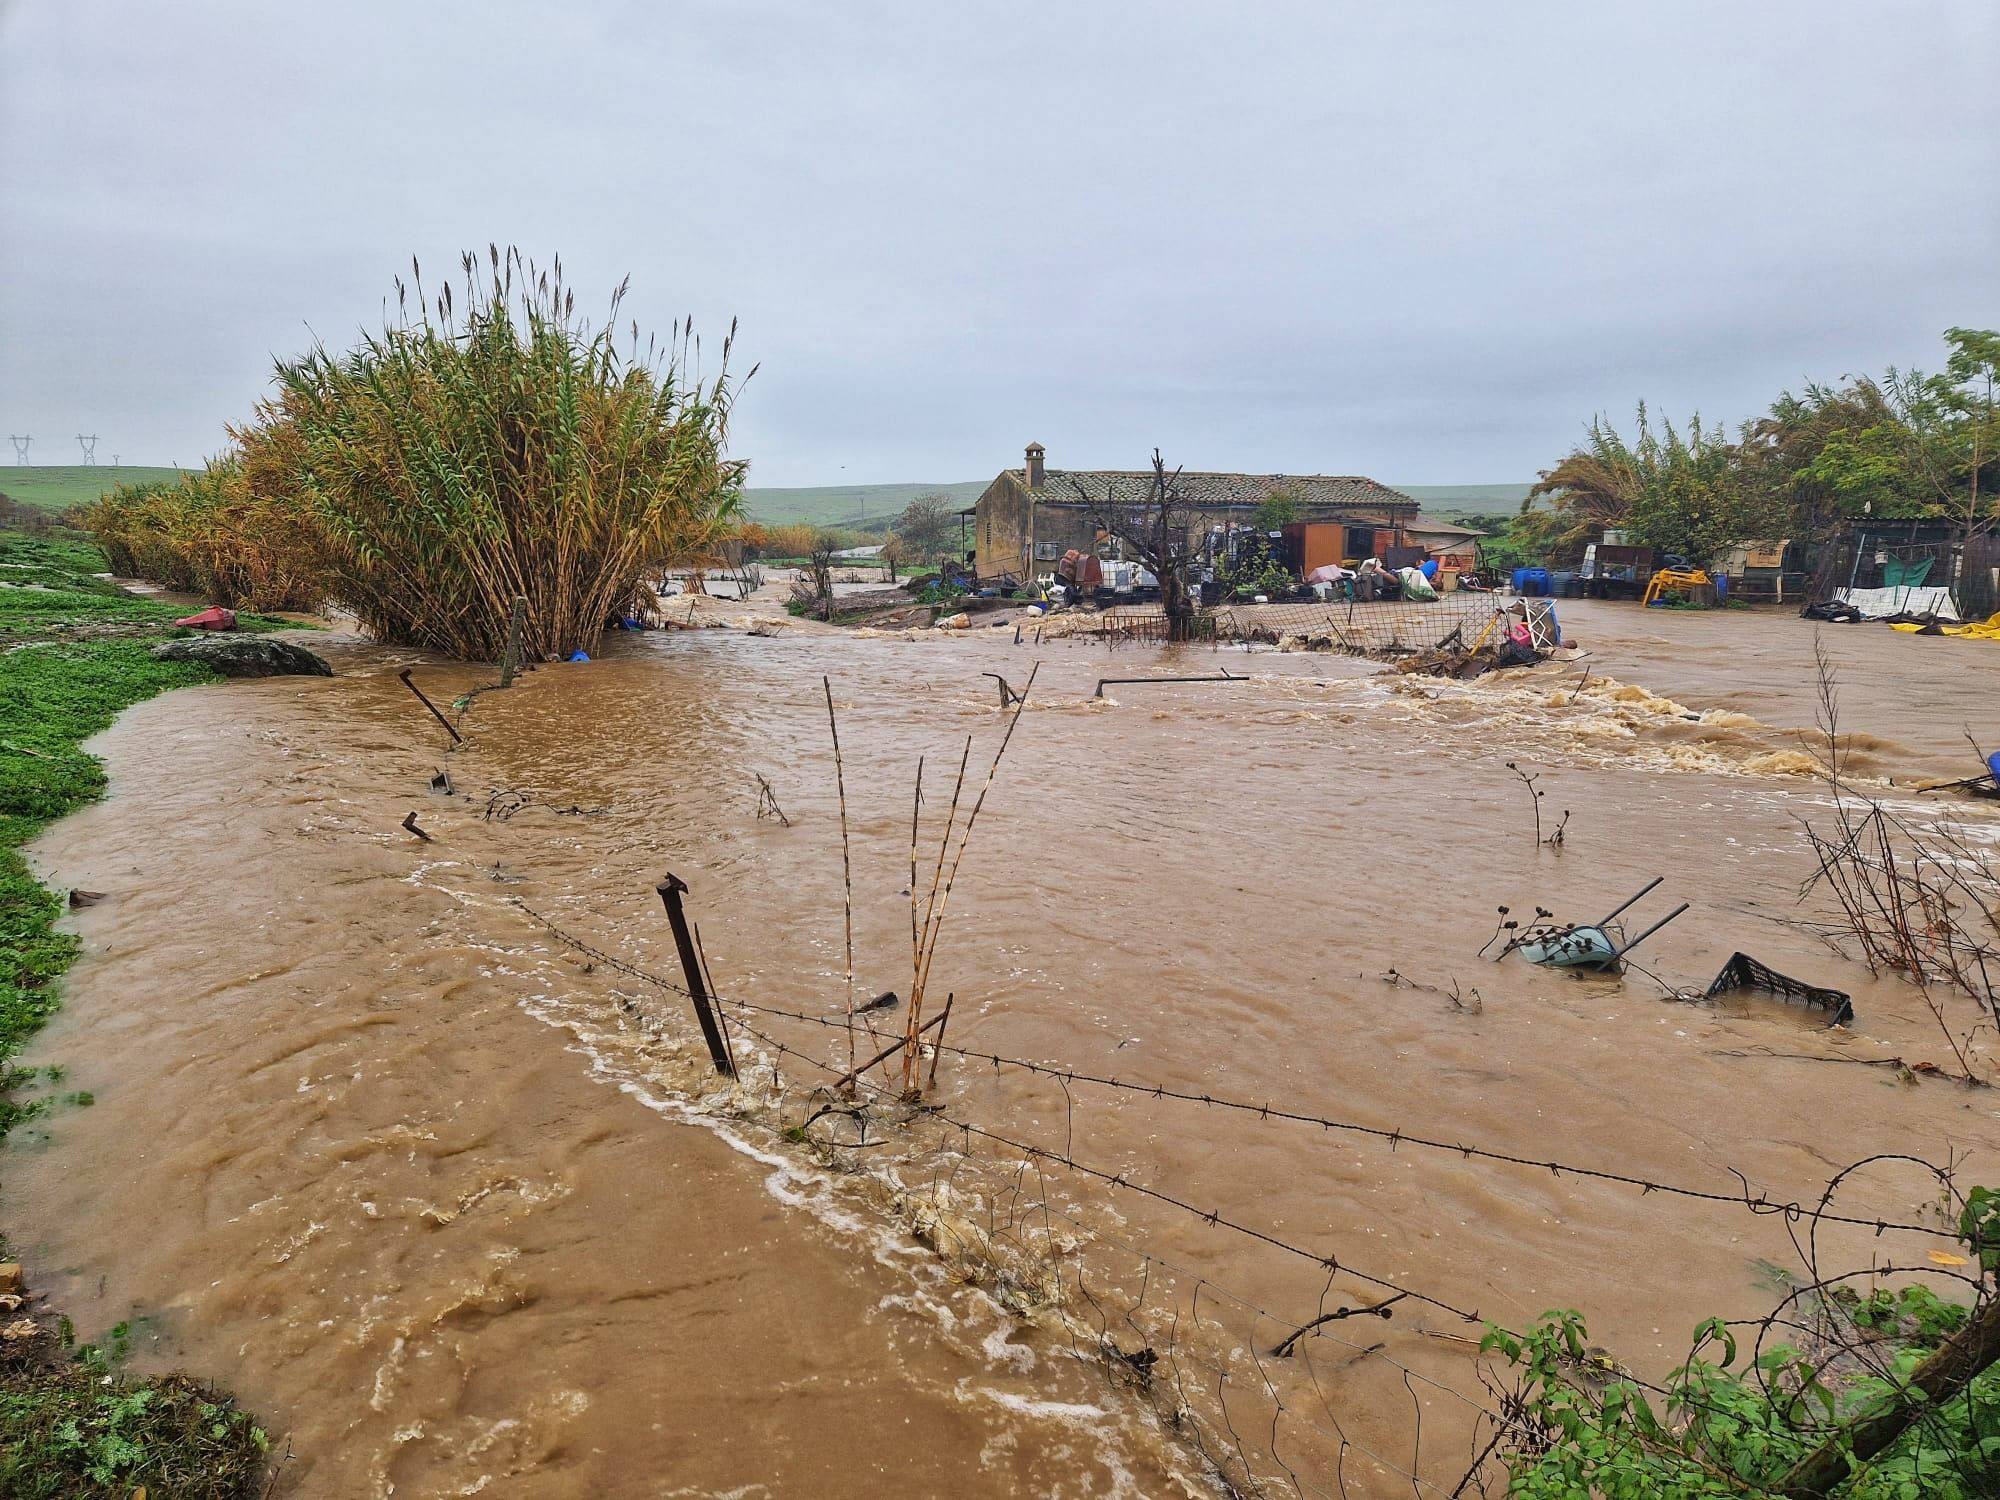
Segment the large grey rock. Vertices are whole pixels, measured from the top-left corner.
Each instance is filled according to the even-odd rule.
[[[164,642],[152,648],[152,655],[163,660],[200,662],[229,677],[267,677],[283,675],[333,676],[331,665],[315,653],[297,645],[262,635],[212,635]]]

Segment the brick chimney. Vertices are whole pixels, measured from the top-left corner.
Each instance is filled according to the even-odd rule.
[[[1025,457],[1026,484],[1032,490],[1039,490],[1044,487],[1045,477],[1045,449],[1039,442],[1032,442],[1026,446]]]

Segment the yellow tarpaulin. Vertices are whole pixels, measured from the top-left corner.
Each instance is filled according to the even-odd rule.
[[[2000,641],[2000,612],[1996,612],[1983,621],[1959,625],[1941,625],[1938,630],[1945,635]],[[1897,623],[1890,625],[1892,629],[1909,633],[1915,633],[1925,630],[1925,626],[1915,623]]]

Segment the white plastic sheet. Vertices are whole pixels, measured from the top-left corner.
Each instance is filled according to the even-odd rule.
[[[1837,599],[1858,609],[1868,618],[1880,618],[1903,612],[1931,616],[1944,621],[1959,622],[1961,618],[1948,588],[1941,586],[1904,586],[1891,588],[1845,589],[1838,594]]]

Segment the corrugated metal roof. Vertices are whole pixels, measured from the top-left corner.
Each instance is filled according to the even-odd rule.
[[[1483,537],[1489,533],[1453,523],[1420,516],[1405,523],[1406,530],[1439,535],[1453,535],[1465,537]]]

